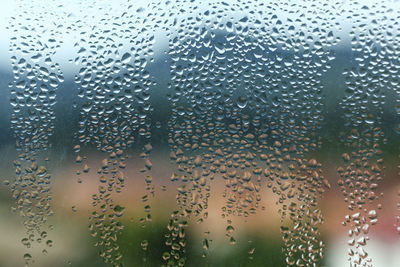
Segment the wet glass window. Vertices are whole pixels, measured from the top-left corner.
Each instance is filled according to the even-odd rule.
[[[400,198],[399,167],[400,141],[400,1],[396,0],[301,0],[297,1],[225,0],[119,0],[107,1],[15,0],[0,3],[0,266],[129,266],[178,266],[182,267],[263,266],[391,267],[400,266]]]

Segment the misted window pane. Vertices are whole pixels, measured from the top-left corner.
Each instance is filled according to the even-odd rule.
[[[0,86],[0,120],[1,212],[0,266],[332,266],[400,266],[400,186],[398,181],[400,90],[400,2],[396,0],[365,1],[283,0],[277,1],[243,0],[174,0],[102,1],[21,0],[0,5]]]

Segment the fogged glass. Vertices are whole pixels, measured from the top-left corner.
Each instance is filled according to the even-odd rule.
[[[341,1],[179,0],[101,1],[22,0],[1,3],[0,14],[0,103],[1,212],[0,266],[345,266],[400,266],[400,186],[398,181],[400,74],[400,2],[392,0],[368,1]]]

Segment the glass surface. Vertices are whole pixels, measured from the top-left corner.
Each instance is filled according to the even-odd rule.
[[[400,267],[400,188],[398,172],[399,159],[400,67],[400,2],[392,0],[368,1],[341,1],[179,0],[101,1],[22,0],[0,2],[0,174],[2,184],[0,188],[0,266],[321,266],[335,267],[352,266]]]

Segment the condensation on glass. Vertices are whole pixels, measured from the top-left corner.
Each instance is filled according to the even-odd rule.
[[[84,184],[89,175],[97,177],[89,184],[92,188],[91,201],[86,220],[93,243],[104,262],[116,266],[123,265],[126,251],[120,248],[119,240],[124,234],[127,208],[140,206],[143,212],[137,227],[148,227],[154,220],[153,201],[163,202],[161,192],[173,194],[173,201],[161,208],[168,218],[165,225],[162,251],[157,255],[164,266],[184,266],[190,259],[186,250],[191,244],[186,231],[198,223],[207,229],[209,215],[222,218],[226,246],[238,244],[237,230],[259,213],[278,212],[284,266],[321,266],[325,252],[321,229],[325,212],[319,203],[330,190],[347,206],[346,215],[331,224],[343,224],[341,231],[348,236],[348,253],[341,255],[353,266],[375,266],[368,252],[369,232],[377,223],[381,210],[398,211],[391,214],[392,234],[400,233],[399,196],[384,207],[382,203],[385,168],[383,147],[398,146],[392,133],[398,130],[397,122],[385,120],[385,113],[399,113],[400,75],[400,2],[394,1],[248,1],[37,1],[19,1],[9,24],[13,79],[10,84],[11,126],[18,154],[14,162],[15,175],[4,182],[9,188],[13,211],[18,213],[25,228],[21,241],[27,252],[22,257],[26,265],[34,264],[35,256],[28,250],[32,246],[42,246],[44,254],[51,254],[53,245],[48,219],[58,215],[52,205],[54,176],[49,151],[56,145],[57,105],[69,100],[76,117],[63,119],[73,121],[71,139],[59,141],[73,151],[74,166],[69,172],[69,183]],[[211,257],[213,242],[209,231],[202,232],[198,249],[203,258]],[[155,164],[156,150],[168,150],[167,171]],[[140,202],[125,203],[120,195],[129,190],[140,193]],[[250,266],[259,248],[249,239],[246,266]],[[151,240],[143,238],[140,244],[145,265]],[[339,150],[323,145],[332,131],[339,134],[327,143],[338,143]],[[129,179],[143,179],[142,188],[129,188]],[[212,196],[217,195],[219,209],[208,209]],[[342,157],[329,163],[320,151]],[[328,175],[323,162],[334,166],[337,171]],[[140,174],[133,177],[127,175],[129,168],[136,168]],[[68,92],[58,96],[58,90],[68,82]],[[388,96],[394,99],[395,106],[387,105]],[[69,208],[76,213],[80,203]]]

